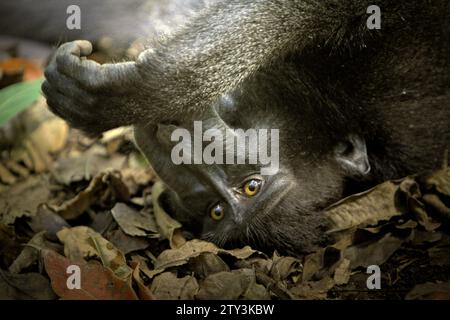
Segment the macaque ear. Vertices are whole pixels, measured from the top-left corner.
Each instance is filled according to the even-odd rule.
[[[370,164],[368,158],[366,144],[364,138],[353,134],[348,136],[346,140],[340,142],[336,145],[334,150],[336,159],[341,165],[346,172],[351,176],[363,176],[368,175],[371,169]]]

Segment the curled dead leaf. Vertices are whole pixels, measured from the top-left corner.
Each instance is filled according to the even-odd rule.
[[[52,287],[56,294],[62,299],[79,300],[137,300],[138,298],[131,285],[131,278],[125,280],[117,277],[110,269],[104,267],[97,262],[93,261],[88,263],[84,262],[75,263],[64,257],[50,250],[44,250],[42,254],[44,259],[44,263],[46,271],[50,278]],[[80,268],[81,282],[80,280],[81,289],[74,290],[69,288],[68,284],[68,278],[71,274],[67,273],[68,267],[74,265]]]
[[[132,269],[128,266],[124,255],[108,241],[101,236],[101,235],[89,228],[84,226],[78,226],[70,229],[66,228],[58,232],[57,235],[61,242],[64,243],[64,253],[71,261],[80,262],[87,258],[97,257],[102,261],[102,265],[112,270],[116,276],[122,279],[128,279],[132,273]]]

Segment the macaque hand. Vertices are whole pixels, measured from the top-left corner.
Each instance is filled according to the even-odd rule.
[[[87,41],[74,41],[62,45],[57,51],[45,72],[46,81],[42,84],[42,90],[47,100],[47,104],[52,112],[61,117],[74,127],[82,130],[89,134],[94,135],[119,126],[131,124],[133,113],[128,109],[133,103],[139,77],[138,71],[134,62],[101,65],[94,61],[85,59],[92,51],[92,44]]]

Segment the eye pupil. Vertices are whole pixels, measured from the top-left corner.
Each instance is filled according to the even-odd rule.
[[[244,187],[244,191],[247,196],[255,196],[259,191],[261,184],[261,182],[257,180],[254,179],[247,182]]]
[[[224,217],[224,209],[222,205],[219,204],[217,205],[211,209],[211,213],[210,214],[212,219],[218,221],[223,219]]]

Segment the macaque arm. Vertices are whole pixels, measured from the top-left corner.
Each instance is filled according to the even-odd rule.
[[[63,45],[58,51],[46,73],[47,79],[43,86],[50,108],[74,126],[94,135],[117,126],[144,123],[159,123],[165,121],[181,121],[200,118],[217,98],[235,88],[257,70],[272,63],[290,53],[298,53],[306,47],[329,41],[337,33],[342,33],[349,21],[355,21],[355,17],[364,18],[366,7],[363,0],[356,5],[353,0],[300,0],[291,1],[271,0],[231,0],[219,2],[202,11],[177,33],[143,52],[135,63],[125,63],[101,65],[83,58],[93,50],[87,41],[77,41]]]
[[[333,43],[333,38],[342,36],[348,28],[350,23],[364,24],[367,18],[365,1],[305,0],[284,1],[280,0],[231,0],[220,2],[210,7],[189,23],[174,36],[164,41],[155,47],[142,53],[137,63],[147,89],[143,92],[151,92],[153,96],[152,101],[162,105],[152,105],[153,113],[163,118],[201,113],[220,96],[234,89],[260,68],[271,64],[291,53],[300,53],[305,47],[328,43]]]

